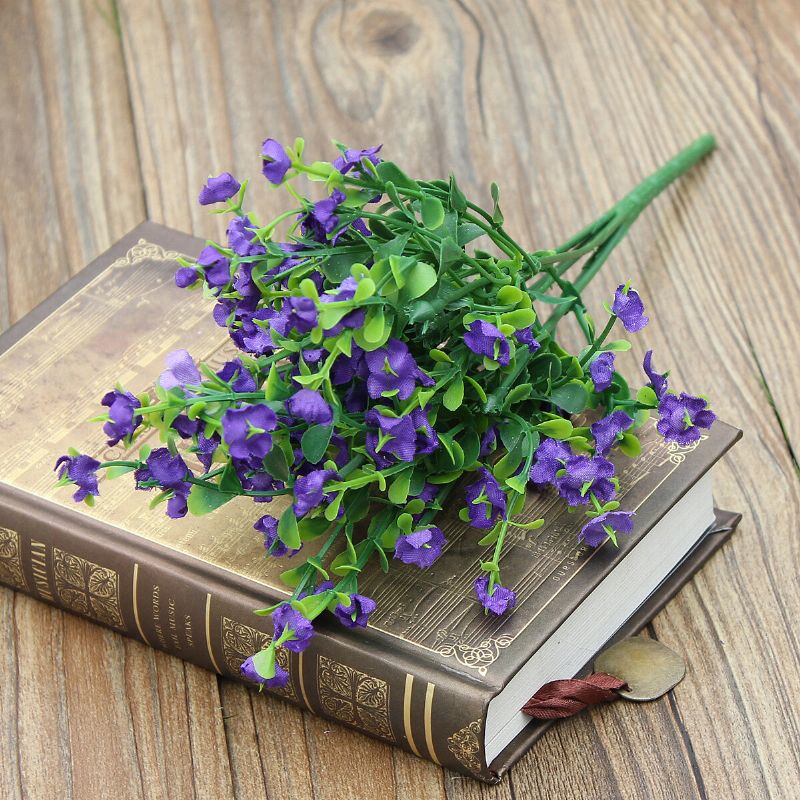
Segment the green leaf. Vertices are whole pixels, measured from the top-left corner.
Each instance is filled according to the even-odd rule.
[[[268,647],[267,649],[258,651],[253,657],[252,665],[259,676],[265,679],[270,679],[274,677],[276,672],[275,665],[275,651],[274,647]]]
[[[654,390],[649,386],[645,386],[640,388],[636,396],[636,400],[641,404],[648,407],[655,408],[658,404],[658,399]]]
[[[579,413],[585,409],[589,400],[589,394],[584,385],[580,381],[574,380],[566,384],[553,390],[550,397],[551,401],[556,405],[569,413],[574,414]]]
[[[501,482],[512,476],[519,467],[523,460],[523,454],[522,447],[518,446],[513,450],[509,452],[494,465],[493,472],[496,479]]]
[[[385,323],[384,316],[383,307],[379,306],[370,312],[363,329],[364,337],[367,342],[379,342],[383,336]]]
[[[113,466],[115,467],[110,467],[105,470],[105,474],[108,479],[112,480],[123,475],[135,470],[137,468],[134,466]]]
[[[298,521],[298,529],[301,540],[306,541],[312,540],[319,537],[329,529],[331,523],[322,517],[310,517],[306,516]]]
[[[464,394],[464,383],[462,377],[458,375],[450,384],[443,398],[443,403],[446,409],[453,411],[457,410],[462,405]]]
[[[332,433],[332,426],[318,425],[314,425],[306,430],[303,434],[301,440],[301,449],[306,460],[313,464],[319,463],[322,459],[329,445]]]
[[[299,549],[301,545],[301,540],[298,527],[297,519],[294,513],[292,505],[289,505],[282,514],[278,524],[277,532],[280,540],[290,549]]]
[[[518,330],[531,326],[534,322],[536,318],[536,313],[531,309],[518,309],[513,311],[504,313],[501,316],[502,323],[511,325]]]
[[[562,364],[560,359],[551,353],[542,353],[534,358],[533,363],[537,375],[541,375],[548,378],[552,381],[556,380],[561,376],[562,370]]]
[[[358,282],[354,297],[354,302],[360,302],[374,295],[376,288],[374,281],[368,277],[364,277]]]
[[[433,349],[429,351],[429,355],[432,360],[442,363],[452,363],[452,359],[445,351],[437,349]]]
[[[409,469],[400,473],[391,484],[388,491],[388,499],[394,504],[399,506],[405,503],[409,493],[409,488],[413,469]]]
[[[422,200],[421,209],[421,215],[423,223],[427,229],[434,230],[440,227],[444,221],[445,213],[443,205],[439,199],[430,195],[426,195]]]
[[[453,238],[448,236],[442,239],[439,255],[440,267],[440,274],[454,264],[459,262],[463,259],[464,253]]]
[[[405,188],[420,191],[418,183],[409,177],[394,163],[390,161],[383,161],[376,166],[376,171],[380,179],[385,182],[389,181],[399,188]]]
[[[510,391],[506,397],[504,406],[509,407],[516,403],[521,402],[529,398],[532,393],[532,387],[530,383],[524,383],[516,386]]]
[[[224,493],[214,488],[195,484],[192,486],[187,503],[189,512],[196,516],[201,516],[209,513],[222,506],[234,497],[234,494]]]
[[[469,428],[465,433],[460,442],[464,455],[464,464],[465,468],[469,468],[475,463],[479,456],[480,448],[480,437],[475,430]]]
[[[219,479],[219,483],[220,491],[236,494],[240,494],[243,488],[240,480],[235,470],[232,462],[228,462],[223,471]]]
[[[403,297],[407,300],[415,299],[423,295],[437,283],[437,274],[434,268],[429,264],[422,261],[417,261],[407,273],[405,277],[405,285],[403,289]]]
[[[435,485],[440,485],[450,483],[458,479],[463,473],[462,469],[437,474],[433,474],[428,477],[428,482]]]
[[[335,253],[329,256],[322,264],[322,270],[331,283],[338,284],[351,274],[351,269],[354,264],[361,263],[370,259],[372,255],[370,248],[365,247],[356,251],[343,253]]]
[[[280,575],[281,581],[291,588],[295,588],[305,575],[304,565],[303,565],[283,571]],[[269,609],[265,609],[265,612],[269,613]]]
[[[448,203],[451,208],[459,213],[463,213],[467,208],[467,198],[458,186],[455,177],[451,174],[449,182]]]
[[[466,381],[473,387],[478,395],[482,403],[487,403],[488,398],[482,386],[470,376],[464,376]]]
[[[504,217],[499,206],[499,188],[497,184],[493,182],[490,188],[493,205],[492,222],[496,225],[502,225],[504,221]]]
[[[325,509],[324,514],[325,518],[331,521],[337,518],[342,501],[346,491],[346,490],[337,493],[333,501]]]
[[[638,438],[634,434],[628,433],[624,433],[622,439],[619,443],[619,448],[622,453],[628,457],[635,458],[639,456],[641,452],[641,444]]]
[[[506,420],[499,425],[499,431],[501,442],[507,451],[511,451],[520,444],[525,431],[521,424],[514,420]]]
[[[388,573],[389,569],[389,563],[386,555],[384,549],[380,546],[376,547],[376,552],[379,558],[381,564],[381,568],[384,573]]]
[[[354,523],[359,521],[365,518],[369,512],[370,503],[369,498],[369,487],[366,486],[354,491],[348,491],[345,496],[343,504],[348,521]]]
[[[461,247],[482,236],[486,233],[483,228],[473,223],[461,223],[457,229],[457,242]]]
[[[631,343],[626,340],[619,340],[605,343],[600,349],[603,351],[614,351],[621,352],[631,350]]]
[[[277,480],[284,481],[288,480],[289,474],[289,467],[286,455],[281,447],[275,444],[273,446],[264,458],[264,466],[266,470],[271,476]]]
[[[568,420],[559,418],[542,422],[535,426],[540,433],[550,438],[561,440],[569,438],[573,429],[572,423]]]

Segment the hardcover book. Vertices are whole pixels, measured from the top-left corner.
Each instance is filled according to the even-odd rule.
[[[506,617],[487,616],[472,594],[472,579],[490,549],[448,508],[437,519],[449,542],[443,556],[426,572],[395,561],[389,576],[369,567],[360,579],[361,590],[379,603],[366,630],[350,630],[321,619],[311,646],[301,654],[279,650],[290,682],[272,694],[455,770],[494,783],[551,723],[530,720],[518,710],[544,682],[581,674],[607,643],[640,630],[733,530],[739,515],[713,510],[709,469],[741,434],[719,422],[697,444],[684,448],[664,442],[651,427],[642,431],[642,457],[619,466],[623,507],[636,512],[634,534],[592,550],[578,543],[579,518],[566,512],[553,493],[531,491],[523,518],[547,520],[540,530],[510,533],[502,556],[503,574],[517,591],[517,607]],[[190,342],[194,357],[220,366],[237,353],[225,330],[213,325],[207,300],[176,288],[173,277],[179,255],[196,256],[203,244],[199,239],[145,222],[0,338],[0,429],[7,454],[0,466],[0,582],[232,678],[241,679],[239,665],[269,640],[269,621],[252,613],[290,595],[279,579],[287,560],[265,558],[262,538],[251,526],[259,515],[243,497],[206,516],[172,520],[146,510],[147,496],[133,492],[127,482],[102,480],[96,508],[74,504],[68,492],[55,489],[54,462],[71,445],[103,461],[126,456],[122,444],[110,449],[99,425],[76,420],[76,409],[92,408],[118,379],[136,394],[147,389],[163,368],[165,354]]]

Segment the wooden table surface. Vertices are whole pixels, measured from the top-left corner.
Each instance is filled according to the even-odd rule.
[[[261,139],[305,136],[309,152],[331,158],[330,138],[361,146],[379,143],[412,174],[443,178],[452,169],[466,191],[486,199],[492,178],[502,183],[508,227],[536,250],[563,240],[692,138],[708,129],[718,136],[720,150],[645,213],[588,295],[599,305],[617,283],[630,277],[645,299],[654,321],[634,342],[634,355],[655,347],[659,366],[673,366],[674,385],[709,394],[720,417],[745,429],[745,438],[717,471],[716,502],[746,514],[737,535],[656,619],[649,632],[686,655],[690,673],[671,696],[650,704],[615,704],[561,723],[542,739],[499,787],[488,788],[8,590],[0,590],[0,796],[4,798],[451,798],[797,798],[800,782],[799,655],[800,373],[797,356],[799,303],[798,4],[795,0],[628,0],[519,1],[227,2],[152,0],[2,0],[0,9],[0,327],[8,327],[145,216],[206,237],[220,234],[219,222],[194,201],[207,175],[224,170],[256,178],[257,210],[266,217],[284,201],[258,178]]]

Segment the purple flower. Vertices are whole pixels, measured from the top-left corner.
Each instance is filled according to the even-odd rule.
[[[72,498],[77,502],[82,502],[88,496],[99,496],[98,480],[96,472],[101,463],[88,455],[69,456],[65,454],[57,460],[54,469],[58,471],[59,478],[67,478],[78,487]]]
[[[290,552],[289,548],[279,539],[277,530],[278,526],[278,520],[270,515],[264,515],[253,525],[254,529],[260,532],[264,535],[264,546],[268,555],[278,558],[288,555],[293,555],[300,551],[298,548]]]
[[[418,381],[424,386],[434,386],[434,381],[418,367],[406,344],[398,339],[391,338],[386,346],[364,354],[368,371],[367,386],[370,398],[377,399],[387,392],[397,391],[398,400],[406,400],[411,395]]]
[[[268,492],[284,489],[285,485],[280,481],[276,480],[265,471],[258,468],[262,462],[257,458],[250,462],[233,459],[234,468],[245,490],[256,492]],[[257,503],[266,503],[271,502],[273,498],[269,495],[253,496],[253,501]]]
[[[425,483],[422,490],[418,495],[414,496],[427,504],[433,502],[439,493],[440,487],[436,485]]]
[[[372,164],[377,165],[382,160],[376,155],[381,149],[383,144],[360,150],[347,148],[344,154],[336,158],[332,163],[333,167],[343,174],[345,174],[352,169],[356,168],[353,173],[353,177],[357,178],[362,176],[362,172],[360,168],[362,158],[368,158]]]
[[[633,530],[633,512],[617,511],[610,511],[599,515],[585,524],[579,535],[579,541],[584,542],[589,546],[594,548],[603,543],[611,535],[612,541],[616,541],[615,532],[627,534]]]
[[[337,605],[334,612],[336,616],[342,624],[349,628],[362,627],[366,627],[369,615],[376,609],[377,605],[371,598],[358,594],[350,594],[351,603],[344,607],[341,603]]]
[[[186,288],[196,283],[200,276],[196,269],[192,267],[180,267],[175,274],[175,283],[178,288]]]
[[[258,240],[256,234],[255,227],[248,217],[243,216],[239,217],[234,217],[230,222],[226,231],[229,245],[231,249],[241,257],[245,257],[265,254],[266,250]]]
[[[324,331],[326,337],[331,337],[336,336],[345,329],[356,329],[363,326],[365,319],[366,313],[363,308],[357,308],[347,314],[335,325],[331,328]],[[353,276],[349,276],[338,286],[338,291],[334,294],[324,294],[320,299],[322,303],[350,301],[354,298],[358,283]]]
[[[439,446],[438,436],[432,427],[424,410],[416,407],[411,413],[400,417],[386,416],[374,408],[369,410],[365,416],[365,423],[369,426],[375,427],[379,430],[368,430],[366,437],[366,446],[368,452],[379,467],[384,468],[397,461],[412,462],[416,455],[426,455],[435,451]]]
[[[562,441],[551,439],[544,439],[537,449],[535,455],[535,461],[531,468],[529,476],[531,481],[540,486],[554,482],[558,471],[564,468],[565,463],[573,454],[569,445]]]
[[[338,478],[338,474],[335,470],[323,469],[321,470],[314,470],[305,475],[298,476],[295,481],[293,489],[295,501],[293,508],[295,515],[299,518],[304,516],[310,511],[320,505],[327,498],[322,488],[329,479]]]
[[[230,267],[230,260],[218,252],[215,247],[208,245],[200,253],[197,259],[197,265],[202,268],[202,273],[205,281],[208,285],[210,289],[219,291],[226,289],[231,280]]]
[[[160,374],[159,381],[160,386],[167,390],[178,388],[185,389],[187,385],[197,385],[201,383],[202,377],[191,356],[186,350],[180,349],[171,352],[165,358],[167,369]]]
[[[110,420],[104,424],[103,431],[109,438],[108,445],[113,446],[123,439],[131,436],[142,421],[142,417],[134,413],[136,409],[142,407],[140,402],[132,393],[113,390],[104,395],[101,401],[102,405],[108,407]]]
[[[589,371],[594,385],[595,391],[599,393],[604,391],[612,385],[612,379],[614,375],[614,365],[615,357],[612,352],[602,352],[595,357],[590,364]]]
[[[153,450],[148,457],[143,468],[137,469],[134,474],[136,482],[136,488],[148,490],[154,487],[142,485],[147,482],[154,482],[164,491],[173,491],[167,502],[167,514],[170,518],[177,519],[185,516],[188,510],[187,500],[192,485],[187,479],[193,475],[180,455],[171,453],[169,449],[165,447]]]
[[[515,332],[515,338],[522,344],[526,345],[531,353],[537,352],[542,345],[534,338],[532,326],[521,329]]]
[[[498,432],[496,426],[491,425],[486,431],[481,438],[480,443],[479,458],[485,458],[496,449],[496,445]]]
[[[293,329],[302,335],[310,332],[317,325],[318,313],[316,303],[310,298],[302,296],[285,298],[279,315],[271,321],[271,326],[282,336],[286,336]]]
[[[398,539],[395,546],[394,558],[398,559],[407,564],[414,564],[423,569],[429,568],[440,555],[444,546],[447,542],[442,531],[438,527],[432,526],[406,535],[401,535]]]
[[[474,590],[479,601],[486,609],[499,616],[514,608],[516,601],[516,596],[513,591],[496,583],[494,584],[491,595],[489,594],[488,587],[489,578],[488,575],[482,575],[474,581]]]
[[[464,341],[471,350],[478,355],[484,356],[496,362],[502,366],[508,366],[510,359],[509,342],[496,326],[484,320],[476,320],[471,323],[468,330],[464,335]]]
[[[333,419],[333,414],[330,406],[318,391],[307,389],[301,389],[288,399],[285,404],[287,412],[293,417],[302,420],[309,425],[319,424],[329,426]]]
[[[162,447],[152,451],[145,462],[146,467],[136,471],[135,476],[137,483],[145,481],[154,481],[163,489],[174,489],[181,488],[191,473],[180,455],[171,453],[168,448]]]
[[[613,313],[621,320],[626,331],[631,332],[637,332],[647,325],[649,318],[644,315],[644,306],[638,293],[632,289],[626,289],[625,285],[620,285],[616,290],[612,308]]]
[[[279,142],[274,139],[268,138],[262,144],[261,156],[263,161],[262,168],[263,175],[274,185],[280,185],[291,166],[291,160],[287,154],[285,148]]]
[[[275,673],[272,678],[265,678],[258,673],[254,665],[254,656],[250,656],[241,664],[240,671],[244,678],[258,683],[273,689],[285,687],[289,680],[289,673],[285,670],[276,662],[274,665]]]
[[[245,459],[254,458],[261,459],[270,451],[272,444],[272,438],[268,432],[276,429],[277,421],[275,412],[266,405],[247,405],[237,409],[231,408],[226,411],[222,418],[223,434],[231,455],[236,458]]]
[[[287,649],[298,653],[304,651],[308,646],[314,634],[314,629],[311,622],[287,603],[283,603],[271,615],[274,626],[274,637],[279,638],[287,627],[293,632],[293,638],[285,640],[282,644]]]
[[[668,386],[667,373],[661,374],[656,372],[652,366],[652,349],[646,352],[643,361],[643,368],[659,401],[663,399],[667,391]]]
[[[317,241],[324,243],[328,243],[328,234],[334,231],[340,221],[336,213],[340,204],[346,199],[346,195],[340,189],[335,189],[330,196],[313,204],[312,209],[308,212],[299,216],[301,220],[301,230],[304,236],[310,236]]]
[[[222,380],[231,384],[231,388],[236,392],[255,392],[257,387],[256,382],[251,373],[244,366],[239,358],[237,358],[225,363],[221,370],[217,372],[217,376]]]
[[[609,452],[612,447],[617,441],[618,435],[629,429],[633,424],[633,420],[625,412],[618,410],[608,416],[592,424],[590,428],[591,433],[595,441],[597,454],[604,456]]]
[[[591,457],[580,455],[571,457],[566,461],[564,474],[556,477],[555,484],[561,496],[572,506],[588,504],[592,493],[602,503],[607,502],[613,498],[616,492],[614,484],[610,479],[614,474],[614,464],[599,456]]]
[[[228,172],[224,172],[215,177],[210,177],[201,190],[198,198],[201,205],[208,205],[224,201],[234,196],[240,190],[240,183]]]
[[[700,439],[700,428],[709,429],[717,417],[707,406],[707,401],[702,398],[691,396],[682,392],[679,397],[673,394],[665,394],[659,405],[660,418],[656,426],[659,433],[668,441],[673,441],[682,446],[686,446]]]
[[[478,471],[481,476],[478,480],[465,488],[465,495],[471,526],[481,529],[488,529],[493,527],[501,516],[505,519],[507,499],[499,484],[489,470],[481,466]]]

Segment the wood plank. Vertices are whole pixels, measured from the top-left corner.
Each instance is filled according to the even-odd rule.
[[[596,310],[618,282],[631,277],[644,296],[654,320],[621,363],[634,375],[647,342],[679,388],[708,392],[723,419],[747,426],[746,437],[717,474],[717,501],[748,512],[740,533],[654,622],[652,633],[686,654],[691,672],[670,698],[649,705],[617,704],[564,723],[542,739],[500,788],[487,788],[244,689],[23,598],[0,592],[3,626],[14,634],[4,657],[0,709],[4,722],[2,796],[84,796],[101,785],[129,797],[444,796],[789,797],[800,779],[800,730],[788,699],[800,692],[800,651],[791,610],[800,607],[800,544],[793,534],[800,509],[796,454],[800,449],[799,374],[785,362],[795,349],[800,281],[792,259],[798,251],[798,61],[793,33],[800,10],[791,0],[704,2],[460,2],[385,4],[243,3],[234,14],[226,2],[121,2],[122,60],[111,14],[101,4],[38,2],[0,5],[0,61],[9,80],[0,83],[0,122],[16,136],[0,136],[3,196],[19,199],[0,210],[0,328],[18,317],[144,215],[143,191],[151,217],[207,237],[221,234],[223,224],[193,201],[207,174],[225,169],[254,179],[253,206],[266,219],[283,201],[260,180],[257,154],[262,138],[306,136],[308,149],[325,157],[331,135],[355,145],[385,141],[387,152],[416,174],[441,177],[453,168],[466,190],[486,200],[489,180],[500,179],[508,227],[534,247],[549,246],[595,215],[693,136],[709,128],[720,136],[720,151],[645,214],[589,295]],[[84,652],[104,652],[108,671],[98,681]],[[91,764],[86,743],[95,724],[102,758]],[[351,768],[355,762],[371,765],[367,779]],[[52,683],[29,677],[65,671]],[[93,704],[113,710],[99,718]],[[60,731],[57,744],[41,732]]]
[[[0,186],[6,199],[0,212],[0,329],[15,321],[145,216],[124,69],[111,3],[38,1],[31,3],[3,3],[0,7],[0,60],[4,78],[0,85],[0,158],[3,164]]]

